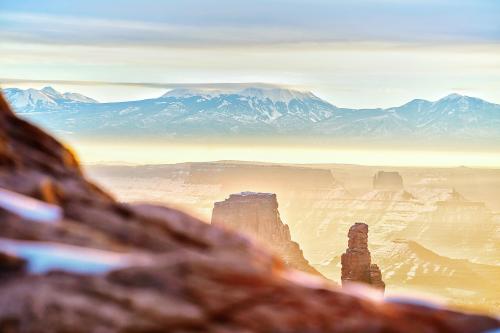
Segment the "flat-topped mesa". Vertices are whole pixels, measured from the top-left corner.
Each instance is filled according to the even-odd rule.
[[[275,194],[269,193],[242,192],[238,194],[231,194],[228,199],[214,204],[212,219],[212,224],[223,224],[235,230],[242,231],[254,237],[267,243],[274,241],[281,241],[287,238],[290,239],[289,228],[281,222],[278,210],[278,202]]]
[[[382,276],[379,267],[376,265],[371,263],[371,256],[368,247],[368,225],[364,223],[356,223],[349,229],[348,236],[348,248],[341,258],[342,269],[341,272],[342,285],[352,282],[356,282],[368,284],[377,289],[385,290],[385,284],[382,280]]]
[[[270,193],[242,192],[237,194],[231,194],[226,200],[215,203],[212,215],[212,224],[224,225],[234,230],[237,230],[249,235],[276,253],[289,266],[305,272],[321,275],[313,268],[304,257],[303,253],[298,244],[291,239],[289,227],[281,221],[276,194]]]
[[[373,189],[392,190],[399,190],[403,189],[403,179],[398,172],[390,172],[380,171],[373,178]]]

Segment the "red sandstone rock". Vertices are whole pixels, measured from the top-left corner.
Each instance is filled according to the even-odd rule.
[[[351,283],[353,282],[364,283],[383,291],[385,287],[379,267],[375,264],[371,264],[371,256],[368,247],[368,225],[364,223],[356,223],[349,229],[348,236],[348,248],[344,254],[342,254],[341,259],[342,268],[341,273],[342,284]]]
[[[291,240],[290,230],[288,226],[282,222],[278,209],[278,203],[276,194],[268,193],[243,192],[238,194],[231,194],[229,198],[223,201],[215,203],[212,215],[212,224],[224,225],[234,230],[239,231],[254,238],[278,255],[289,267],[313,274],[321,275],[316,269],[312,267],[304,257],[302,251],[297,243]]]
[[[109,195],[85,179],[76,160],[68,149],[42,131],[13,115],[0,96],[0,188],[57,205],[63,212],[61,219],[47,218],[45,208],[26,205],[6,192],[1,192],[0,257],[0,332],[218,332],[332,332],[460,332],[480,332],[500,326],[498,320],[489,317],[464,314],[420,305],[393,303],[356,296],[339,290],[320,279],[286,268],[280,260],[261,250],[246,238],[205,223],[178,211],[162,207],[119,204]],[[23,250],[38,249],[27,257],[27,267],[23,264],[26,253],[6,254],[19,250],[19,245]],[[39,259],[53,265],[51,271],[42,265]],[[58,255],[66,256],[66,260],[56,260]],[[25,211],[17,210],[24,205]]]

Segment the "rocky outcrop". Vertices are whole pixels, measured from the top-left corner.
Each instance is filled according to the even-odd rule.
[[[375,264],[371,264],[371,256],[368,247],[368,225],[364,223],[356,223],[349,229],[348,238],[348,248],[345,253],[341,255],[341,266],[342,264],[341,277],[343,286],[354,282],[367,284],[373,287],[384,291],[385,287],[379,267]]]
[[[291,240],[289,227],[281,221],[276,194],[267,193],[243,192],[238,194],[231,194],[228,199],[214,204],[212,216],[212,224],[219,224],[241,232],[252,237],[275,253],[290,267],[309,273],[320,275],[318,271],[310,265],[303,255],[302,251],[297,243]]]
[[[373,189],[392,190],[398,190],[403,189],[403,180],[401,176],[398,172],[390,172],[380,171],[373,178]]]
[[[483,332],[500,326],[497,319],[484,316],[471,315],[404,302],[392,303],[339,291],[323,280],[286,268],[280,260],[257,247],[245,237],[205,223],[179,211],[159,206],[121,204],[96,186],[87,181],[71,151],[42,131],[15,116],[0,96],[0,186],[3,190],[0,196],[0,269],[0,332],[214,332],[408,332]]]

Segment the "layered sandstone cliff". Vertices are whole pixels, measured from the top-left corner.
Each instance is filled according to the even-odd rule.
[[[342,264],[341,277],[343,286],[352,282],[368,284],[375,288],[385,291],[385,284],[382,280],[382,276],[379,267],[375,264],[371,264],[371,256],[368,247],[368,225],[364,223],[356,223],[349,229],[348,236],[348,247],[345,253],[341,257],[341,266]]]
[[[286,268],[280,260],[260,249],[245,237],[205,223],[178,211],[159,206],[122,204],[85,179],[74,155],[57,141],[39,129],[16,117],[0,97],[0,297],[0,332],[219,332],[442,332],[483,332],[500,326],[498,320],[489,317],[463,314],[447,310],[419,305],[385,302],[380,299],[370,299],[341,292],[325,282]]]
[[[226,226],[250,236],[278,255],[288,266],[305,272],[320,275],[318,271],[310,265],[304,257],[303,253],[298,244],[291,239],[290,231],[288,226],[282,222],[278,209],[278,203],[276,195],[272,193],[243,192],[238,194],[231,194],[228,199],[214,204],[212,216],[212,223]]]

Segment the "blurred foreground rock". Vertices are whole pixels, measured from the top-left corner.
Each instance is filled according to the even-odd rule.
[[[459,313],[406,302],[385,302],[366,291],[361,297],[336,289],[323,280],[288,269],[277,259],[238,234],[204,223],[181,212],[163,207],[122,204],[85,179],[73,154],[54,139],[39,129],[14,116],[0,96],[0,195],[0,332],[318,332],[482,332],[500,326],[494,318]]]

